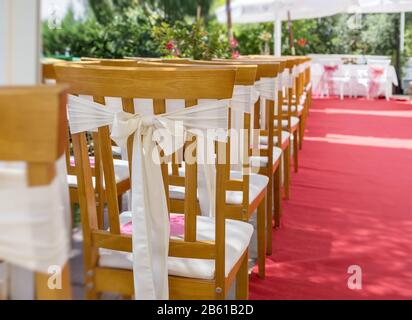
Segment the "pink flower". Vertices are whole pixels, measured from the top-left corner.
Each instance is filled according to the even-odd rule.
[[[234,38],[233,37],[230,41],[230,44],[231,48],[237,48],[239,44],[239,42]]]
[[[166,49],[170,51],[174,50],[175,47],[173,41],[169,41],[166,45]]]
[[[303,38],[299,38],[301,39],[297,40],[297,44],[301,47],[303,47],[307,44],[307,40]]]
[[[232,54],[232,58],[234,59],[238,59],[240,56],[240,52],[238,51],[233,51]]]

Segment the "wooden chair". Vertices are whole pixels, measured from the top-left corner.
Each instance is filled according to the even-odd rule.
[[[290,169],[290,158],[289,135],[281,130],[274,129],[272,123],[274,124],[278,121],[282,121],[280,109],[275,112],[274,108],[275,102],[269,100],[263,107],[267,119],[272,118],[274,122],[261,123],[260,117],[262,104],[258,101],[255,106],[254,117],[251,126],[256,130],[260,130],[260,135],[258,143],[265,150],[261,150],[259,156],[254,155],[253,160],[262,166],[258,169],[259,174],[265,175],[269,178],[268,189],[273,191],[268,193],[267,200],[267,252],[270,256],[272,252],[272,235],[273,217],[274,219],[276,228],[280,226],[280,220],[282,212],[281,199],[281,187],[282,181],[280,161],[283,151],[285,162],[284,166],[285,178],[285,192],[288,198],[289,193]],[[222,64],[236,66],[249,65],[252,63],[258,66],[255,82],[263,78],[276,78],[281,70],[281,65],[277,63],[272,63],[268,61],[263,61],[255,60],[251,61],[215,59],[214,61],[203,62],[199,61],[186,62],[188,63],[217,64]],[[167,63],[173,63],[173,59],[163,61]],[[273,144],[268,146],[267,141],[273,141]],[[272,204],[274,204],[274,214],[272,210]],[[272,161],[268,160],[271,154]],[[252,156],[252,150],[250,150],[250,156]]]
[[[226,220],[224,213],[225,199],[228,183],[226,174],[228,163],[217,163],[216,218],[197,217],[196,200],[196,165],[186,165],[185,177],[179,177],[185,184],[184,233],[170,239],[169,262],[170,299],[224,299],[235,278],[237,285],[236,292],[239,299],[248,299],[248,247],[253,228],[248,224],[240,221]],[[198,99],[226,99],[231,98],[237,70],[231,69],[219,70],[209,69],[173,70],[169,68],[127,68],[56,65],[57,80],[71,84],[71,93],[77,95],[91,95],[97,103],[105,104],[104,96],[121,97],[124,111],[132,113],[141,112],[160,114],[167,112],[166,99],[182,99],[186,101],[186,108],[195,105]],[[113,166],[108,127],[102,127],[98,132],[107,192],[109,229],[98,227],[96,207],[91,180],[91,174],[84,134],[74,134],[73,139],[78,179],[84,242],[85,279],[87,291],[87,298],[96,298],[99,293],[108,291],[130,296],[134,294],[131,255],[132,246],[131,235],[121,230],[130,222],[130,213],[120,213],[117,201],[117,191],[113,177]],[[134,105],[133,98],[153,99],[153,107],[139,108],[139,101]],[[198,238],[205,226],[215,231],[208,235],[207,241]],[[165,191],[167,195],[169,182],[166,163],[163,167]],[[132,157],[131,140],[127,153]],[[207,264],[207,274],[201,273]],[[227,149],[219,143],[219,149]],[[183,264],[184,269],[178,268]]]
[[[285,91],[283,106],[283,115],[282,128],[290,133],[293,137],[293,148],[294,168],[295,172],[298,172],[299,164],[299,158],[298,154],[299,148],[299,141],[300,133],[299,135],[300,123],[300,116],[303,112],[303,107],[298,105],[294,102],[296,98],[295,92],[296,88],[296,80],[292,72],[294,67],[298,65],[299,60],[295,57],[283,57],[261,56],[247,56],[242,58],[246,60],[250,59],[253,61],[257,59],[262,59],[268,61],[274,61],[278,62],[282,61],[286,61],[286,67],[289,71],[290,84]]]
[[[267,211],[269,214],[267,226],[268,231],[268,254],[272,253],[271,231],[273,226],[273,218],[275,227],[280,227],[280,223],[282,212],[282,207],[281,203],[282,199],[281,193],[282,185],[281,159],[283,153],[284,184],[286,197],[289,197],[290,175],[290,145],[289,134],[283,131],[280,126],[275,127],[276,123],[278,126],[282,121],[281,100],[277,101],[278,109],[275,110],[275,100],[266,100],[266,105],[261,105],[260,101],[256,102],[253,123],[253,128],[260,131],[259,143],[261,151],[260,156],[267,159],[260,162],[263,166],[258,173],[269,176],[269,190],[273,190],[267,198]],[[276,78],[282,70],[282,64],[276,63],[266,60],[241,60],[243,59],[230,60],[216,59],[214,62],[234,64],[248,64],[253,63],[258,66],[256,81],[266,78]],[[261,121],[261,112],[265,112],[265,116],[266,122]],[[274,205],[274,214],[272,209],[272,205]],[[272,161],[268,160],[272,156]],[[280,99],[281,95],[277,94]]]
[[[266,176],[252,173],[253,169],[250,168],[251,158],[253,151],[248,148],[246,154],[240,156],[244,157],[242,171],[231,170],[225,174],[229,177],[228,187],[230,191],[228,194],[225,208],[226,218],[245,221],[249,221],[254,213],[257,211],[258,264],[259,270],[259,277],[265,278],[265,266],[266,248],[271,246],[271,235],[266,232],[265,225],[270,226],[272,222],[271,209],[266,216],[266,199],[267,187],[269,180]],[[178,68],[181,69],[202,68],[227,69],[228,65],[220,63],[205,61],[201,61],[181,60],[177,63],[170,59],[162,62],[156,62],[138,61],[138,65],[142,67],[152,67],[157,66]],[[229,68],[236,68],[236,78],[235,85],[242,86],[253,86],[256,79],[257,65],[229,65]],[[184,195],[184,190],[179,186],[171,191],[170,195],[172,206],[172,210],[179,212],[183,209]],[[243,129],[248,133],[251,129],[251,113],[245,113],[244,118]],[[244,145],[250,146],[250,134],[246,134]],[[181,175],[181,169],[173,172],[175,177]],[[227,153],[231,151],[228,148]]]
[[[55,177],[56,170],[55,163],[64,153],[66,141],[66,103],[65,87],[59,86],[35,86],[31,87],[4,87],[0,89],[0,161],[19,161],[27,163],[27,185],[31,187],[44,186],[51,184]],[[69,267],[67,263],[62,270],[62,290],[53,290],[48,287],[48,280],[50,275],[43,273],[35,273],[36,299],[41,300],[71,299],[71,289]]]
[[[275,129],[273,136],[275,147],[281,148],[283,152],[284,187],[285,194],[285,198],[289,200],[290,180],[290,157],[291,153],[290,148],[290,133],[284,130],[278,130],[279,126],[279,116],[282,115],[282,110],[279,109],[273,112],[274,118],[273,118]],[[247,58],[243,59],[228,60],[216,59],[216,61],[222,62],[239,64],[240,63],[247,64],[254,63],[258,65],[258,79],[263,78],[275,78],[283,72],[285,67],[285,63],[284,60],[274,61],[271,59],[254,59]],[[260,103],[255,106],[254,128],[258,129],[261,125],[259,117],[255,116],[260,114]],[[267,131],[263,130],[261,132],[260,143],[265,149],[268,143]],[[278,208],[279,215],[275,217],[276,226],[280,226],[281,206],[279,202],[275,201],[275,209]],[[278,97],[278,106],[282,106],[283,98],[282,88],[279,88]]]
[[[101,167],[100,154],[91,147],[90,154],[90,160],[93,165],[92,171],[94,188],[95,188],[99,215],[99,223],[103,224],[103,218],[104,206],[106,202],[104,180]],[[68,141],[66,151],[66,160],[70,198],[72,209],[72,214],[74,214],[74,205],[79,204],[78,187],[74,158],[70,139],[70,135],[68,135]],[[127,161],[123,161],[120,159],[114,159],[115,166],[116,182],[118,195],[119,207],[122,207],[122,197],[130,188],[129,170]],[[43,83],[49,83],[56,82],[56,74],[54,68],[56,64],[66,64],[70,65],[74,64],[91,65],[100,64],[99,60],[84,61],[71,63],[57,60],[52,60],[42,64]],[[90,146],[98,144],[96,133],[88,135],[88,142]],[[121,149],[113,145],[113,152],[120,156],[121,151],[118,150]]]

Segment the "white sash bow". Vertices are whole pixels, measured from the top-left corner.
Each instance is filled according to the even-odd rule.
[[[69,96],[68,102],[69,122],[72,133],[78,133],[92,130],[102,126],[111,125],[111,138],[121,146],[125,147],[128,137],[134,134],[132,173],[131,181],[132,189],[133,261],[134,282],[136,299],[142,300],[155,299],[168,300],[168,271],[167,262],[169,247],[170,228],[167,201],[163,186],[163,181],[158,150],[158,144],[162,149],[167,157],[182,148],[184,144],[184,137],[186,132],[197,134],[208,129],[227,129],[229,101],[224,100],[218,101],[161,115],[144,116],[122,112],[116,112],[106,108],[100,104],[73,96]],[[226,134],[207,138],[226,142]]]

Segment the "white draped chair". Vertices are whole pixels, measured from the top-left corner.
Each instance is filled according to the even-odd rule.
[[[64,151],[66,144],[66,99],[65,88],[60,86],[36,86],[32,87],[0,87],[0,260],[35,272],[35,298],[40,300],[47,299],[72,299],[68,262],[70,243],[68,199],[68,191],[65,175]]]
[[[198,69],[184,70],[161,68],[127,68],[69,65],[57,65],[56,70],[58,82],[69,83],[72,95],[92,95],[96,104],[77,97],[69,98],[69,115],[75,153],[84,241],[85,280],[88,298],[95,298],[102,292],[115,292],[143,299],[224,299],[236,278],[237,298],[248,299],[248,248],[253,229],[251,225],[241,221],[225,219],[226,194],[231,188],[230,178],[225,174],[230,164],[225,156],[227,144],[221,141],[227,138],[227,133],[217,138],[217,158],[215,182],[212,175],[206,175],[206,182],[200,178],[202,170],[210,170],[210,166],[187,162],[186,154],[197,156],[203,151],[202,147],[194,148],[194,143],[185,143],[185,176],[169,178],[168,167],[175,155],[184,146],[179,143],[182,137],[202,132],[206,129],[228,128],[228,100],[232,97],[236,73],[236,69]],[[97,223],[96,206],[85,137],[85,132],[99,127],[97,131],[107,194],[108,212],[108,227],[100,228]],[[111,144],[112,139],[127,149],[132,187],[132,211],[122,213],[118,207]],[[185,186],[184,215],[170,213],[169,185],[176,182]],[[197,195],[206,187],[206,198],[200,196],[199,201],[213,204],[214,217],[198,216]],[[106,107],[104,97],[120,98],[123,111]],[[176,110],[172,101],[183,100],[186,108]],[[161,165],[152,159],[161,157],[164,161]],[[167,139],[163,141],[157,130],[165,134]],[[174,142],[172,149],[167,143],[168,138]],[[205,104],[200,104],[198,99],[208,99]],[[194,140],[199,143],[198,134]],[[217,102],[210,99],[223,100]]]

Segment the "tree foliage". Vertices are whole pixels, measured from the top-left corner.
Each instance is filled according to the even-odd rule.
[[[211,14],[217,5],[225,4],[225,0],[88,0],[90,8],[87,17],[77,21],[70,10],[57,30],[49,27],[46,21],[43,26],[44,36],[44,51],[46,55],[63,54],[67,51],[76,56],[114,57],[131,56],[158,56],[171,54],[166,46],[171,40],[181,55],[208,59],[215,56],[224,56],[228,54],[228,43],[225,25],[218,25]],[[360,28],[351,28],[347,21],[351,18],[348,13],[326,18],[294,21],[293,26],[296,54],[320,53],[327,54],[333,53],[352,54],[396,55],[399,32],[399,14],[375,14],[363,15]],[[239,43],[238,48],[241,54],[258,54],[268,47],[273,51],[273,38],[261,35],[273,34],[273,23],[263,23],[261,24],[235,25],[234,34]],[[406,45],[406,54],[412,57],[412,14],[407,14]],[[283,25],[282,46],[283,54],[290,54],[288,29],[286,21]],[[196,19],[199,7],[202,16],[200,20]]]
[[[293,28],[296,54],[302,55],[312,53],[333,54],[331,53],[349,54],[386,55],[393,56],[397,49],[397,42],[399,30],[399,15],[395,14],[373,14],[363,15],[360,28],[351,28],[348,22],[349,17],[348,13],[319,19],[301,20],[293,21]],[[261,52],[263,43],[259,38],[259,34],[263,32],[273,32],[273,24],[268,23],[264,24],[258,24],[239,26],[235,28],[235,35],[239,42],[239,47],[242,54],[256,54]],[[291,54],[289,47],[289,35],[286,21],[283,25],[282,41],[283,45],[282,48],[283,54]],[[406,34],[412,39],[412,31]],[[273,54],[273,39],[270,42]],[[412,42],[411,40],[410,45],[412,49]]]

